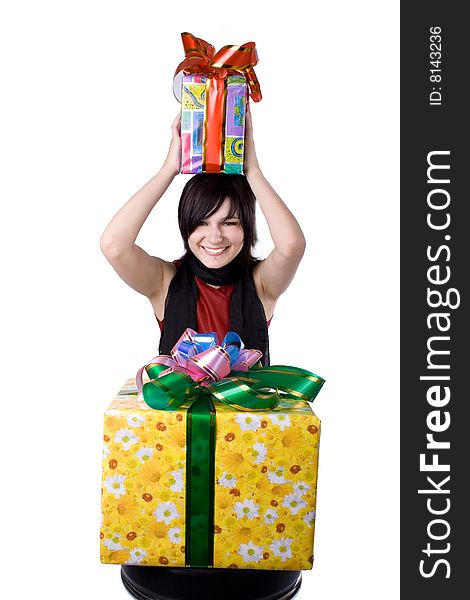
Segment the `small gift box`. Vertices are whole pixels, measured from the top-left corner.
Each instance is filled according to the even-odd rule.
[[[261,93],[253,67],[258,61],[255,44],[250,42],[240,46],[226,46],[216,53],[214,47],[203,40],[188,33],[183,33],[182,37],[186,57],[176,70],[174,88],[175,94],[181,102],[181,173],[216,173],[243,174],[245,118],[246,103],[250,95],[255,102],[261,100]]]
[[[210,340],[189,329],[173,350],[172,357],[157,357],[145,368],[152,379],[141,387],[141,372],[136,381],[130,379],[105,413],[102,500],[101,559],[105,563],[161,566],[299,570],[312,568],[313,546],[320,423],[308,403],[320,390],[324,380],[305,370],[284,366],[256,367],[260,352],[244,350],[233,336],[219,345],[213,333]],[[220,377],[229,367],[229,377]]]

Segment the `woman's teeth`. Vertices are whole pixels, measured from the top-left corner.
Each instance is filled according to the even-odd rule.
[[[224,252],[225,248],[220,248],[216,249],[204,247],[202,248],[209,254],[213,256],[216,256],[221,254]]]

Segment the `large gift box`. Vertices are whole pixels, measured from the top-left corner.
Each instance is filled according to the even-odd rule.
[[[245,119],[246,104],[249,96],[255,101],[259,101],[261,97],[260,89],[253,67],[258,61],[255,45],[252,41],[241,46],[226,46],[216,53],[214,47],[203,40],[188,33],[183,33],[182,37],[186,58],[176,69],[174,89],[176,97],[181,101],[181,173],[214,173],[243,174]]]
[[[302,570],[312,568],[320,424],[308,401],[294,398],[305,396],[306,387],[290,390],[291,394],[278,394],[275,408],[265,408],[274,394],[257,392],[264,410],[249,409],[230,398],[235,386],[257,388],[254,383],[263,371],[267,378],[301,377],[292,373],[293,367],[266,367],[262,369],[252,369],[218,382],[220,386],[196,395],[188,388],[178,403],[171,400],[163,411],[150,408],[138,393],[134,378],[128,381],[105,413],[102,494],[101,558],[103,563],[152,565],[156,566]],[[313,386],[315,396],[324,381],[320,378],[304,370],[295,370],[312,380],[301,384]],[[158,387],[172,397],[168,380]]]

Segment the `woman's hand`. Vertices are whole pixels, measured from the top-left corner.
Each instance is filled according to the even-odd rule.
[[[181,158],[181,114],[178,115],[172,124],[172,137],[167,157],[164,164],[164,168],[168,168],[174,175],[178,174],[180,170]]]
[[[245,130],[244,161],[244,171],[246,175],[251,171],[255,169],[259,169],[259,165],[255,149],[253,137],[253,130],[251,114],[249,104],[246,105]]]

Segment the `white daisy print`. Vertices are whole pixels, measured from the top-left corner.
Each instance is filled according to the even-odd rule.
[[[127,492],[126,491],[124,486],[124,482],[126,478],[124,475],[117,474],[117,475],[108,476],[105,481],[104,485],[107,491],[111,493],[118,499]]]
[[[180,492],[184,490],[184,486],[183,469],[171,472],[171,477],[169,481],[170,489],[174,492]]]
[[[252,500],[245,500],[242,502],[235,502],[234,510],[238,518],[247,518],[251,520],[258,516],[259,506]]]
[[[223,486],[224,487],[232,489],[232,488],[236,487],[236,484],[237,480],[235,476],[229,473],[225,472],[219,479],[219,484]]]
[[[311,528],[315,520],[315,511],[310,511],[306,513],[307,514],[303,517],[303,521]]]
[[[108,550],[119,550],[123,549],[123,547],[120,543],[120,534],[116,533],[113,533],[111,538],[105,538],[103,543]]]
[[[285,428],[290,426],[290,421],[289,416],[285,414],[280,413],[275,415],[270,415],[271,420],[273,424],[277,424],[280,428],[283,432]]]
[[[258,563],[263,557],[263,548],[258,546],[254,545],[252,541],[249,541],[248,544],[241,544],[238,553],[243,559],[245,563],[254,563],[252,562]]]
[[[268,508],[265,512],[264,516],[264,520],[266,523],[270,525],[274,523],[278,517],[278,515],[277,511],[273,508]]]
[[[311,489],[311,486],[306,483],[302,481],[301,482],[297,482],[293,484],[294,490],[294,492],[301,496]]]
[[[291,546],[293,540],[290,538],[281,538],[280,540],[276,540],[271,544],[270,548],[273,552],[275,556],[281,557],[283,563],[292,556],[291,550],[290,546]]]
[[[124,450],[129,450],[131,446],[139,441],[139,438],[129,429],[122,429],[117,431],[114,438],[115,442],[122,444]]]
[[[288,507],[292,515],[296,515],[299,511],[307,506],[307,502],[300,497],[297,493],[292,493],[285,497],[283,502],[283,506]]]
[[[131,550],[130,555],[130,559],[127,564],[138,564],[144,559],[147,554],[147,552],[140,548],[135,548]]]
[[[252,453],[254,457],[254,464],[259,464],[265,461],[267,453],[267,449],[264,443],[255,443],[252,449]]]
[[[141,463],[145,463],[147,461],[153,456],[154,452],[153,448],[149,447],[145,447],[143,448],[139,448],[139,450],[134,454],[140,459]]]
[[[134,413],[127,415],[127,421],[129,426],[132,427],[139,427],[145,420],[145,418],[141,415]]]
[[[255,431],[261,427],[262,416],[254,414],[246,413],[241,413],[237,415],[235,419],[240,426],[243,431]]]
[[[277,466],[274,470],[269,472],[268,474],[268,478],[270,482],[270,483],[277,484],[282,484],[287,482],[287,481],[284,477],[284,467]]]
[[[181,533],[181,528],[177,527],[174,527],[169,529],[168,534],[169,538],[172,543],[179,544],[182,542]]]
[[[103,459],[104,461],[107,457],[111,452],[111,451],[108,445],[106,444],[104,444],[103,447]]]
[[[155,511],[154,514],[158,523],[163,521],[166,525],[172,522],[171,521],[180,516],[176,508],[175,503],[171,502],[165,502],[160,504]]]

